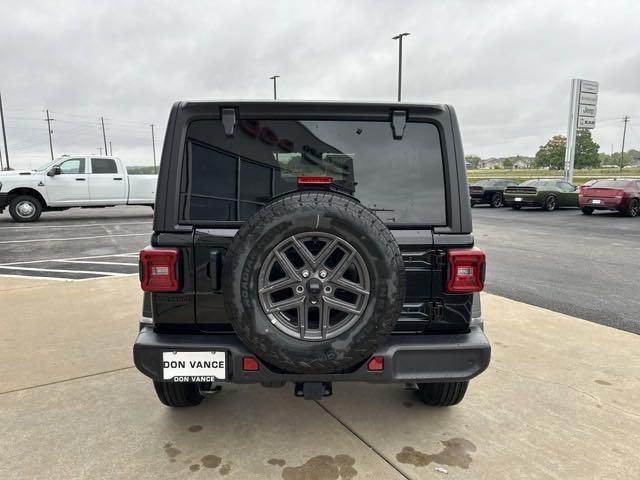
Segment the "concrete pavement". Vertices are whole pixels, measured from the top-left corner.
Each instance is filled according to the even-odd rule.
[[[447,478],[638,478],[640,463],[636,447],[640,442],[640,340],[639,336],[491,295],[482,296],[486,330],[495,348],[490,369],[472,382],[464,403],[449,409],[427,408],[398,386],[335,384],[334,396],[317,403],[294,398],[291,386],[273,390],[255,386],[227,385],[222,392],[193,409],[174,411],[159,404],[149,381],[131,367],[131,345],[136,332],[140,295],[135,278],[127,277],[76,283],[0,279],[0,342],[0,479],[149,478],[204,478],[345,479],[444,478],[436,467],[447,469]]]

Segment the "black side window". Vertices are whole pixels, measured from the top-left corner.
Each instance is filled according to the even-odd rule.
[[[190,201],[185,207],[185,217],[194,220],[221,221],[240,221],[245,220],[271,199],[273,195],[272,176],[272,167],[251,162],[217,150],[211,146],[190,141],[188,151],[191,185]]]
[[[111,159],[101,158],[92,158],[91,160],[92,174],[112,174],[117,173],[117,166],[115,160]]]

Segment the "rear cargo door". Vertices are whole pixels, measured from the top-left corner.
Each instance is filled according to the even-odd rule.
[[[443,125],[431,118],[416,116],[415,121],[406,112],[396,115],[387,107],[370,107],[369,112],[344,121],[345,116],[321,111],[333,106],[311,105],[308,117],[302,116],[299,108],[277,105],[278,113],[260,113],[257,108],[235,109],[233,118],[198,119],[190,123],[187,133],[180,208],[181,222],[195,226],[194,245],[195,258],[196,320],[201,330],[221,332],[229,329],[223,301],[220,276],[225,254],[233,236],[242,223],[275,196],[297,189],[297,178],[301,176],[330,176],[335,186],[352,195],[373,211],[388,225],[400,244],[407,269],[407,293],[405,309],[407,330],[421,329],[428,323],[431,293],[434,227],[449,228],[450,209],[447,200],[447,176],[451,173],[445,165],[443,151]],[[443,108],[435,112],[443,117],[447,115]],[[288,119],[286,108],[293,109]]]

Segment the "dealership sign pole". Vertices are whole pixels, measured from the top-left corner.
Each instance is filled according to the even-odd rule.
[[[565,156],[565,162],[564,177],[565,181],[572,182],[575,153],[577,128],[590,129],[595,128],[595,119],[597,107],[597,101],[599,86],[598,82],[578,79],[572,79],[569,119],[567,135],[567,142]]]

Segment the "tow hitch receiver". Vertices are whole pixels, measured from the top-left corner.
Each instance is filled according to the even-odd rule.
[[[295,382],[295,397],[304,397],[305,400],[319,400],[323,397],[332,395],[332,382]]]

